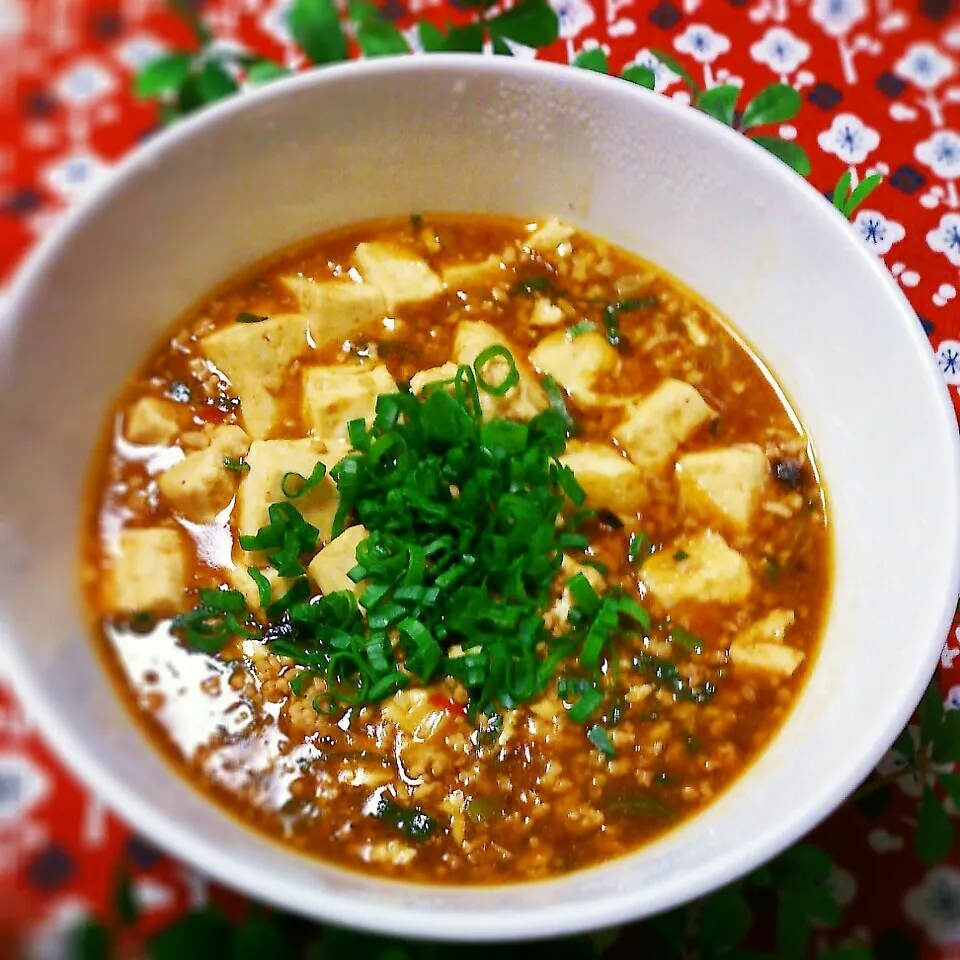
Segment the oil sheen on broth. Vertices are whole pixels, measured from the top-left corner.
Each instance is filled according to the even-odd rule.
[[[694,295],[645,262],[553,219],[536,224],[482,217],[416,217],[360,225],[315,238],[224,285],[161,342],[125,388],[112,413],[92,477],[83,569],[93,629],[127,697],[157,744],[191,780],[243,820],[311,854],[374,873],[430,882],[511,882],[560,874],[629,852],[699,811],[745,770],[788,713],[815,655],[830,587],[830,555],[823,496],[807,438],[758,359]]]

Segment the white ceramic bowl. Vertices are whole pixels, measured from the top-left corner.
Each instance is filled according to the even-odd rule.
[[[0,635],[18,689],[60,755],[129,822],[161,846],[245,894],[321,919],[413,936],[486,940],[554,935],[612,924],[663,910],[734,879],[809,831],[861,781],[903,727],[933,669],[957,598],[960,469],[954,413],[918,321],[894,283],[823,197],[778,161],[711,119],[627,84],[575,69],[472,56],[430,57],[350,64],[302,76],[210,110],[139,150],[43,247],[20,279],[0,340],[3,446],[0,563]],[[623,859],[548,882],[477,889],[416,886],[353,874],[285,850],[225,816],[161,761],[123,707],[87,637],[75,581],[83,481],[108,402],[172,319],[235,270],[303,236],[363,218],[446,210],[541,216],[557,213],[664,266],[726,314],[772,367],[813,436],[825,477],[836,553],[834,596],[821,654],[794,712],[756,765],[706,811],[651,846]]]

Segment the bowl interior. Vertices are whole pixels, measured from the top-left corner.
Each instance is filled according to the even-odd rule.
[[[50,738],[82,776],[140,830],[220,880],[286,908],[347,924],[426,937],[493,939],[557,934],[650,914],[732,879],[806,832],[862,778],[906,721],[934,665],[957,594],[958,464],[955,420],[917,320],[893,284],[828,204],[776,159],[705,117],[620,82],[565,68],[453,56],[351,65],[299,78],[213,110],[146,148],[43,250],[22,279],[0,336],[0,386],[6,399],[2,428],[6,458],[0,483],[0,630],[18,687]],[[824,473],[836,552],[833,604],[819,661],[787,725],[749,773],[702,815],[635,855],[566,878],[509,888],[427,888],[361,877],[291,853],[240,826],[204,800],[151,750],[117,697],[86,636],[75,586],[83,475],[108,402],[164,328],[213,285],[266,253],[317,231],[371,217],[458,210],[531,216],[561,215],[664,266],[725,313],[770,366],[810,429]]]

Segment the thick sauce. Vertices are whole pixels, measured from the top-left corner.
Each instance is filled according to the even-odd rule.
[[[472,883],[521,881],[569,871],[631,851],[698,811],[739,775],[772,737],[796,698],[814,658],[829,595],[830,555],[824,501],[808,441],[764,367],[713,312],[666,274],[599,240],[546,224],[542,231],[505,219],[441,216],[365,224],[313,239],[223,286],[160,342],[117,400],[92,476],[83,565],[94,635],[151,739],[193,782],[245,821],[303,850],[349,867],[429,882]],[[291,685],[301,668],[273,654],[263,639],[236,637],[216,656],[190,648],[171,633],[171,618],[195,605],[197,588],[224,585],[251,597],[237,540],[237,503],[243,501],[248,437],[239,436],[207,505],[163,493],[164,472],[209,447],[219,427],[237,425],[260,441],[316,436],[316,424],[304,419],[303,372],[312,366],[385,367],[402,390],[418,372],[450,362],[463,321],[492,324],[534,384],[554,366],[537,366],[537,345],[565,330],[573,368],[559,367],[566,406],[578,428],[572,447],[596,444],[638,465],[642,498],[622,495],[628,480],[617,480],[611,503],[601,502],[603,485],[581,480],[598,515],[585,524],[591,550],[570,557],[604,567],[597,590],[621,588],[652,614],[651,629],[624,633],[604,660],[605,699],[585,724],[570,718],[571,686],[553,681],[534,700],[475,716],[463,685],[447,677],[422,690],[414,684],[385,701],[326,712],[313,708],[323,679]],[[201,341],[238,324],[310,312],[292,277],[347,283],[360,278],[357,244],[388,243],[425,263],[446,285],[421,299],[394,305],[362,330],[326,344],[307,331],[307,349],[283,360],[267,390],[271,409],[252,426],[254,400],[211,361]],[[675,432],[662,463],[649,451],[649,426],[637,441],[621,428],[626,415],[671,379],[691,385],[705,404],[701,418],[679,430],[669,399],[660,418]],[[122,552],[123,530],[173,531],[183,589],[139,611],[136,584],[119,599],[116,583],[143,575],[153,586],[178,574]],[[602,370],[588,389],[576,379],[595,347]],[[563,620],[565,577],[558,580],[547,625]],[[576,663],[562,663],[556,679],[580,677]],[[429,830],[410,830],[412,812],[425,813]],[[619,325],[619,344],[611,351],[607,336],[609,320]],[[687,459],[691,454],[731,452],[734,459]],[[451,268],[484,263],[474,274]]]

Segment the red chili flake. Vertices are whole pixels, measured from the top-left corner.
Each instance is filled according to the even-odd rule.
[[[450,698],[439,694],[430,695],[429,701],[431,705],[442,709],[451,716],[467,717],[467,710],[466,706],[457,702]]]

